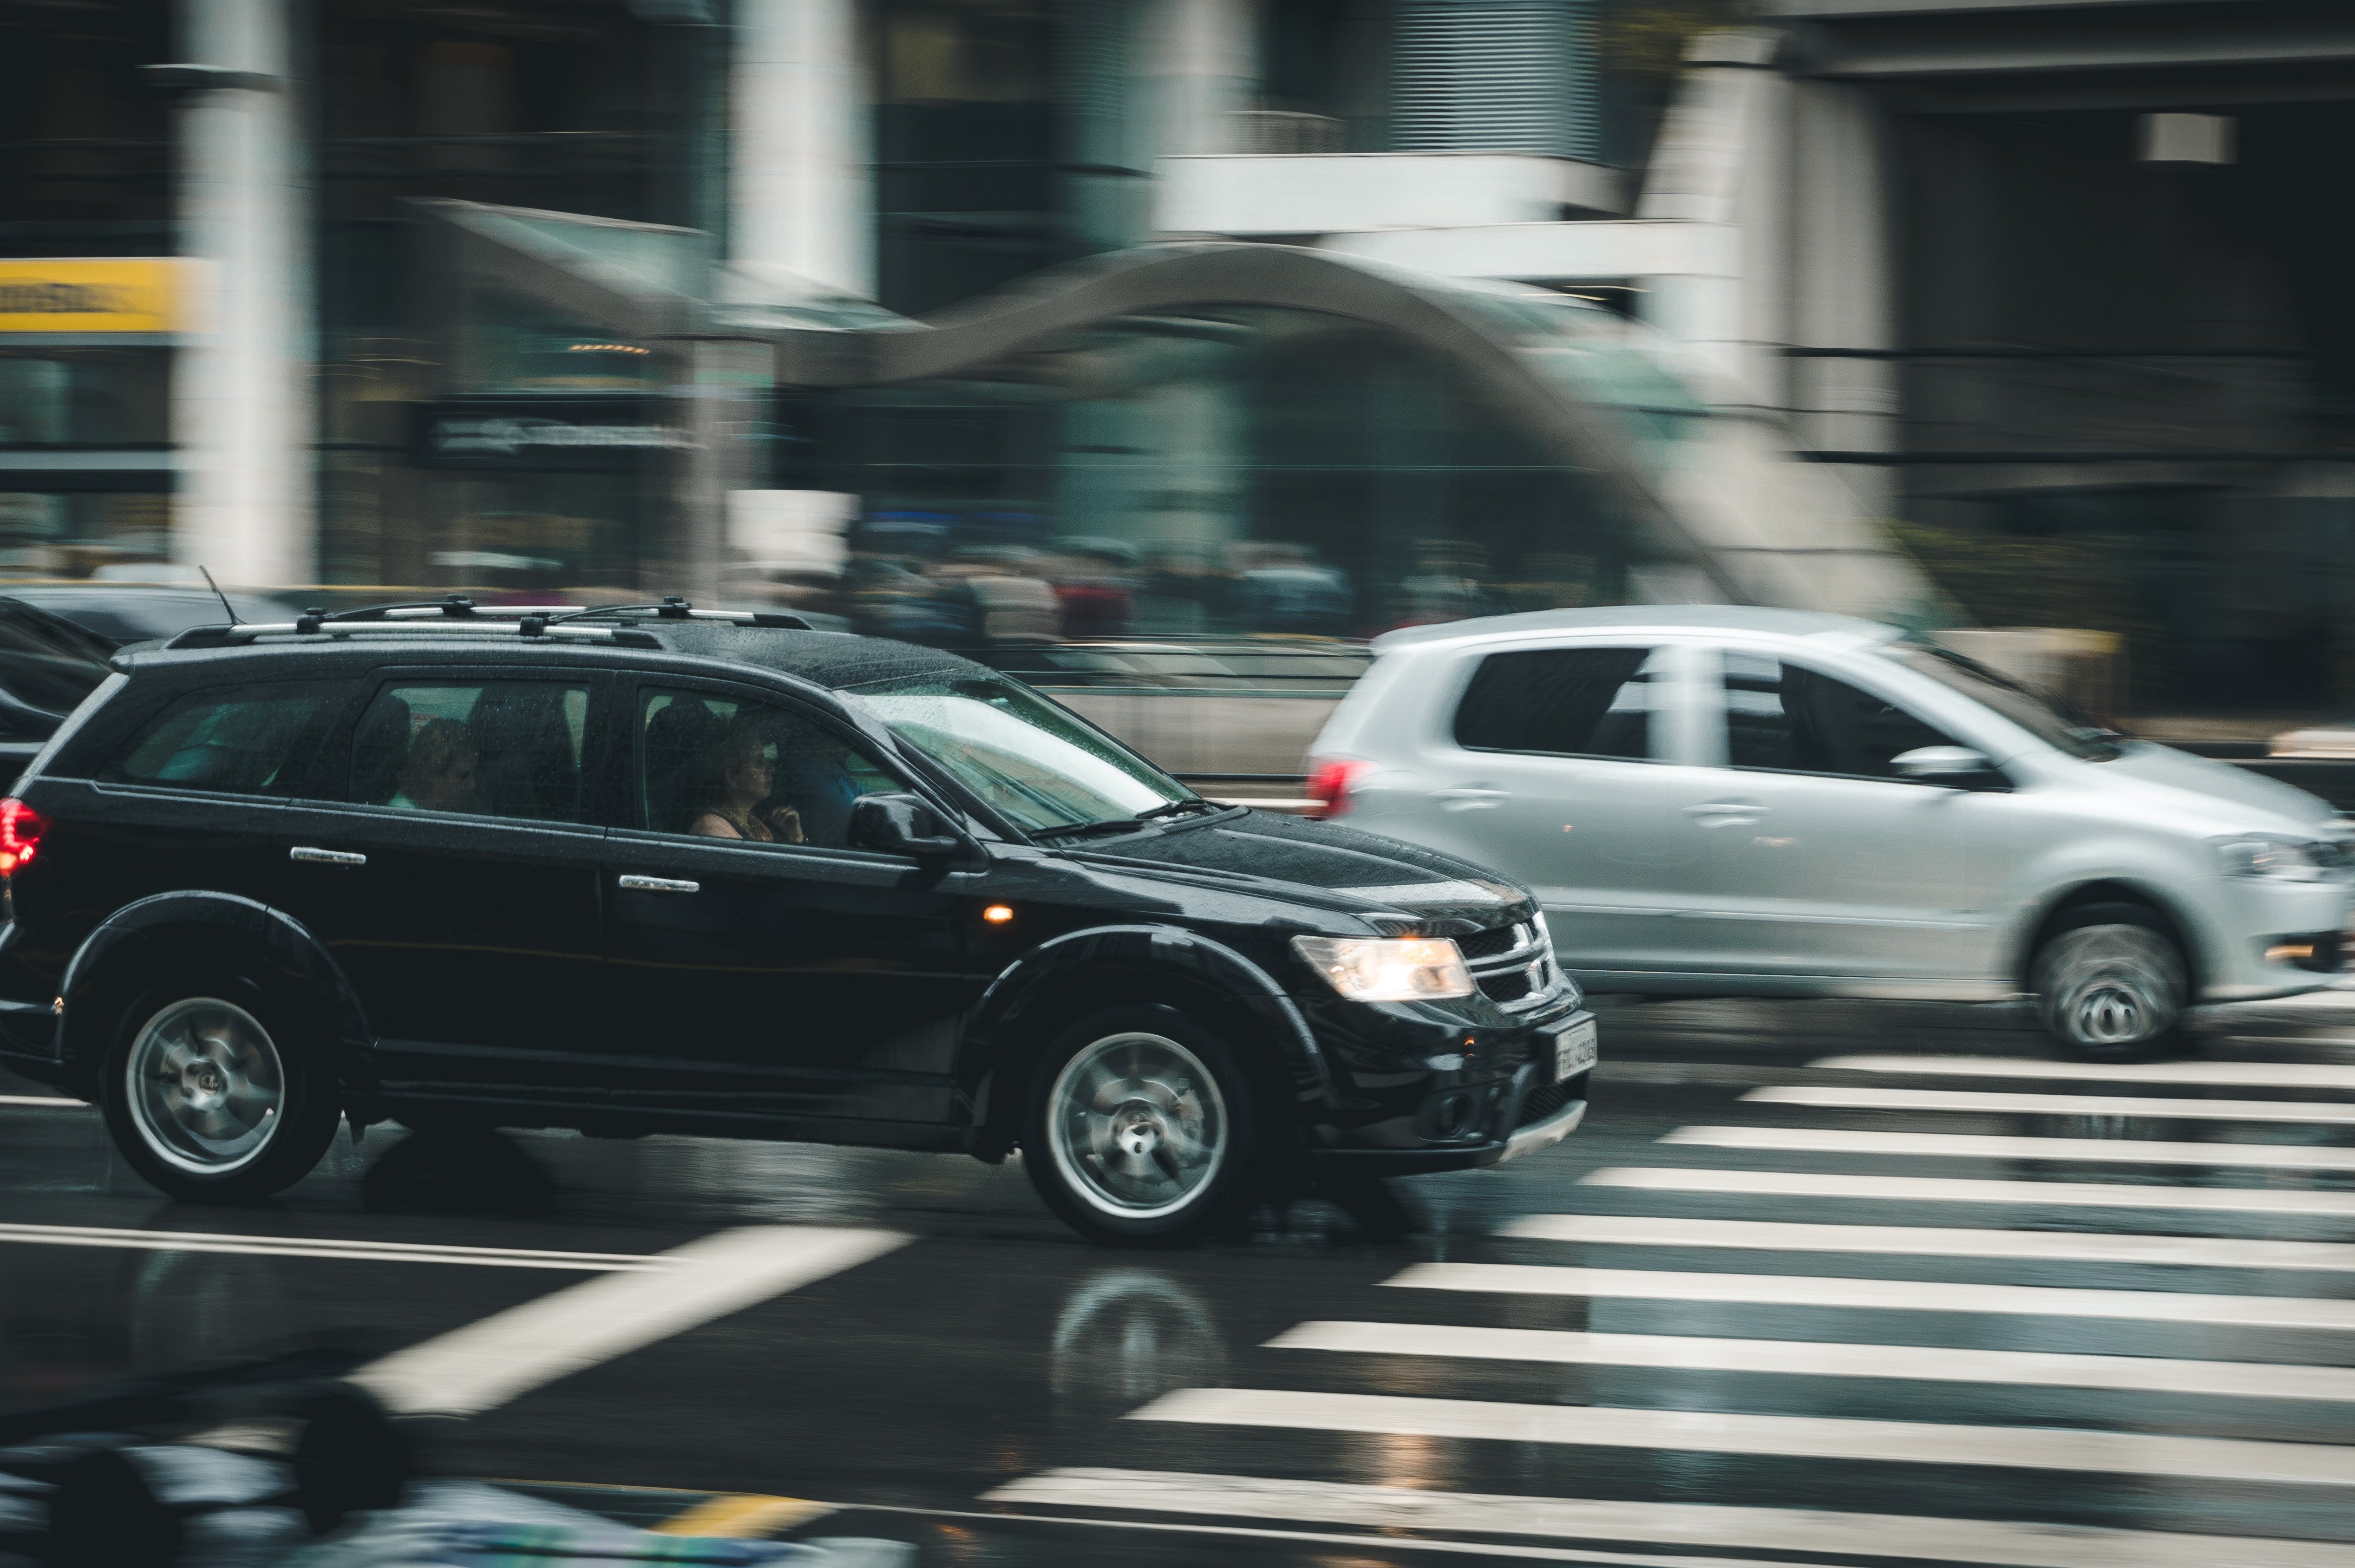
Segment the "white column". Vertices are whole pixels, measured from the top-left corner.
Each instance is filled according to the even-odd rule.
[[[220,582],[259,587],[314,581],[315,551],[313,373],[315,347],[306,169],[292,77],[288,0],[183,0],[182,21],[188,61],[237,74],[231,85],[199,87],[185,97],[180,113],[180,249],[203,262],[195,332],[174,357],[171,418],[181,465],[173,528],[175,560],[207,567]]]
[[[1252,0],[1149,0],[1137,59],[1142,107],[1146,116],[1146,147],[1156,156],[1216,154],[1233,150],[1235,131],[1232,113],[1250,107],[1257,90],[1256,19]]]
[[[859,53],[855,0],[738,0],[735,16],[730,114],[730,260],[756,276],[774,271],[788,288],[797,280],[860,297],[872,297],[876,287],[868,95]]]

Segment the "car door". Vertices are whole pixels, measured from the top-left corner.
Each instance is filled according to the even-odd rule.
[[[1539,891],[1563,966],[1585,976],[1706,967],[1683,922],[1701,895],[1708,846],[1691,814],[1715,786],[1716,770],[1692,766],[1689,694],[1695,647],[1683,642],[1635,641],[1495,650],[1475,655],[1448,726],[1422,760],[1433,787],[1419,809],[1416,837],[1529,882]]]
[[[1725,763],[1713,809],[1700,816],[1709,842],[1707,913],[1694,922],[1733,973],[1806,976],[1868,992],[1883,984],[1918,992],[1916,982],[1962,981],[1992,973],[1996,905],[2003,887],[2011,802],[2008,794],[1955,789],[1900,778],[1892,759],[1913,749],[1960,743],[1858,676],[1773,650],[1725,645],[1704,690],[1713,709],[1707,732]]]
[[[379,669],[370,677],[344,736],[333,799],[292,801],[279,821],[284,907],[325,943],[355,988],[378,1038],[382,1078],[395,1093],[505,1100],[598,1099],[602,951],[598,880],[603,828],[593,786],[608,677],[597,672],[444,667]]]
[[[624,1031],[609,1075],[617,1103],[708,1115],[936,1124],[949,1119],[958,1022],[984,983],[968,970],[962,937],[983,879],[849,846],[849,805],[859,796],[908,787],[852,730],[773,694],[727,684],[646,678],[630,692],[632,826],[613,832],[604,861],[611,1011]]]

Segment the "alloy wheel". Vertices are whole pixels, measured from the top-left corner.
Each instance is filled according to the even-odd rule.
[[[128,1108],[143,1141],[156,1157],[183,1171],[204,1176],[226,1175],[252,1163],[271,1145],[285,1115],[286,1078],[282,1061],[268,1032],[250,1012],[219,998],[194,997],[174,1003],[155,1014],[141,1029],[129,1051],[124,1068]]]
[[[1180,1211],[1209,1188],[1229,1156],[1227,1109],[1213,1073],[1190,1050],[1166,1036],[1142,1031],[1110,1035],[1083,1047],[1065,1063],[1051,1087],[1046,1109],[1049,1153],[1071,1189],[1094,1208],[1128,1220],[1150,1220]]]
[[[2051,1030],[2081,1050],[2115,1053],[2164,1035],[2179,1019],[2185,987],[2182,961],[2171,944],[2160,933],[2142,925],[2119,923],[2083,926],[2062,933],[2051,942],[2040,965],[2044,1016]]]

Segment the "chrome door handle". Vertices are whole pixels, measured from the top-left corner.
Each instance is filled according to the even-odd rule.
[[[368,859],[364,853],[336,850],[321,848],[296,846],[290,849],[290,861],[357,868],[366,866]]]
[[[1433,792],[1432,798],[1441,804],[1444,810],[1465,810],[1497,806],[1510,799],[1510,791],[1477,786],[1444,789]]]
[[[1749,825],[1756,822],[1768,813],[1768,808],[1760,803],[1733,801],[1694,805],[1684,808],[1684,813],[1706,827]]]
[[[699,883],[693,880],[668,879],[630,874],[624,874],[618,877],[618,886],[624,891],[672,893],[693,893],[699,891]]]

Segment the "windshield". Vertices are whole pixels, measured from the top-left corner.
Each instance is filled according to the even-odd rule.
[[[1880,650],[1886,656],[1987,706],[2051,744],[2083,761],[2108,761],[2119,755],[2115,733],[2061,697],[2031,688],[1964,656],[1930,645],[1908,640],[1893,643]]]
[[[860,688],[855,694],[904,741],[920,751],[1022,829],[1033,832],[1135,819],[1140,813],[1194,798],[1191,792],[1058,706],[1017,682],[997,677],[944,677],[934,676],[889,681]]]

